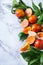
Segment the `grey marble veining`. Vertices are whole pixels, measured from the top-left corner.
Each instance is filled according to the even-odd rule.
[[[20,33],[21,27],[18,25],[20,25],[18,21],[19,21],[17,17],[11,13],[11,5],[10,0],[0,0],[0,65],[20,65],[18,64],[22,65],[26,64],[24,62],[26,61],[22,62],[21,58],[22,59],[20,56],[19,50],[21,42],[19,42],[18,35],[19,31]],[[21,60],[21,61],[20,62],[20,60]]]

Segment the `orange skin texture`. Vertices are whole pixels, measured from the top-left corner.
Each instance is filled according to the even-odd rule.
[[[15,13],[18,18],[20,18],[24,16],[25,16],[25,14],[23,10],[21,9],[17,9]]]
[[[32,27],[32,31],[37,32],[39,32],[41,29],[40,25],[37,24],[33,24]]]
[[[26,34],[28,34],[28,31],[31,31],[31,27],[29,26],[25,28],[24,27],[23,32]]]
[[[34,44],[35,48],[42,49],[43,49],[43,40],[39,39],[37,39]]]
[[[41,30],[43,33],[43,23],[41,26]]]
[[[36,23],[37,19],[38,18],[34,15],[33,15],[29,17],[29,21],[31,24]]]

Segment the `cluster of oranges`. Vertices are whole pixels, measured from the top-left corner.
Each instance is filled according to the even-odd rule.
[[[38,18],[33,12],[31,8],[27,8],[25,11],[21,9],[17,9],[15,12],[15,13],[18,18],[23,18],[21,17],[27,16],[28,18],[29,19],[24,18],[21,22],[22,23],[20,23],[23,28],[22,32],[26,34],[29,34],[30,31],[30,36],[28,36],[27,40],[26,38],[26,43],[21,49],[21,51],[25,50],[24,51],[29,48],[29,44],[32,45],[34,44],[35,47],[41,49],[43,49],[43,24],[41,26],[38,24],[37,23]],[[40,39],[41,37],[42,39]],[[38,39],[38,37],[39,37],[39,38]]]
[[[29,18],[27,19],[25,19],[20,23],[23,28],[23,32],[27,34],[29,30],[31,30],[35,32],[43,31],[42,30],[42,29],[40,25],[36,23],[38,18],[36,18],[38,17],[34,15],[32,11],[32,9],[28,8],[24,11],[21,9],[17,9],[15,13],[18,18],[20,18],[26,16]]]

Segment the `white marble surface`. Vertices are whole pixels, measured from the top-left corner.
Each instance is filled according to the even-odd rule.
[[[18,33],[19,33],[21,29],[20,25],[16,16],[11,13],[11,8],[8,6],[11,6],[12,1],[8,0],[0,0],[0,65],[20,65],[18,64],[23,65],[26,63],[22,62],[21,58],[22,59],[20,56],[19,51],[20,45],[22,45],[18,38]]]
[[[22,58],[19,53],[19,49],[20,47],[23,43],[20,42],[18,38],[18,34],[21,30],[22,29],[20,25],[17,17],[11,13],[11,9],[9,5],[11,5],[12,1],[13,0],[0,0],[0,65],[27,65],[27,64]],[[26,0],[28,1],[24,0],[27,5],[29,4],[30,6],[31,1],[29,0],[30,1]],[[40,1],[36,0],[35,0],[36,2],[36,4]],[[40,0],[42,1],[43,1],[43,0]]]

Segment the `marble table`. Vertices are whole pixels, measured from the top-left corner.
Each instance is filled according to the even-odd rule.
[[[24,44],[20,42],[18,37],[18,33],[21,31],[22,27],[20,26],[18,18],[13,14],[11,12],[11,8],[12,0],[0,0],[0,65],[26,65],[28,64],[24,61],[19,52],[19,50],[21,46],[22,45]],[[26,0],[28,1],[24,0],[27,5],[29,5],[27,4],[31,5],[31,1],[29,0],[30,1]],[[36,4],[40,1],[35,0]],[[41,0],[41,1],[42,1],[43,0]]]

